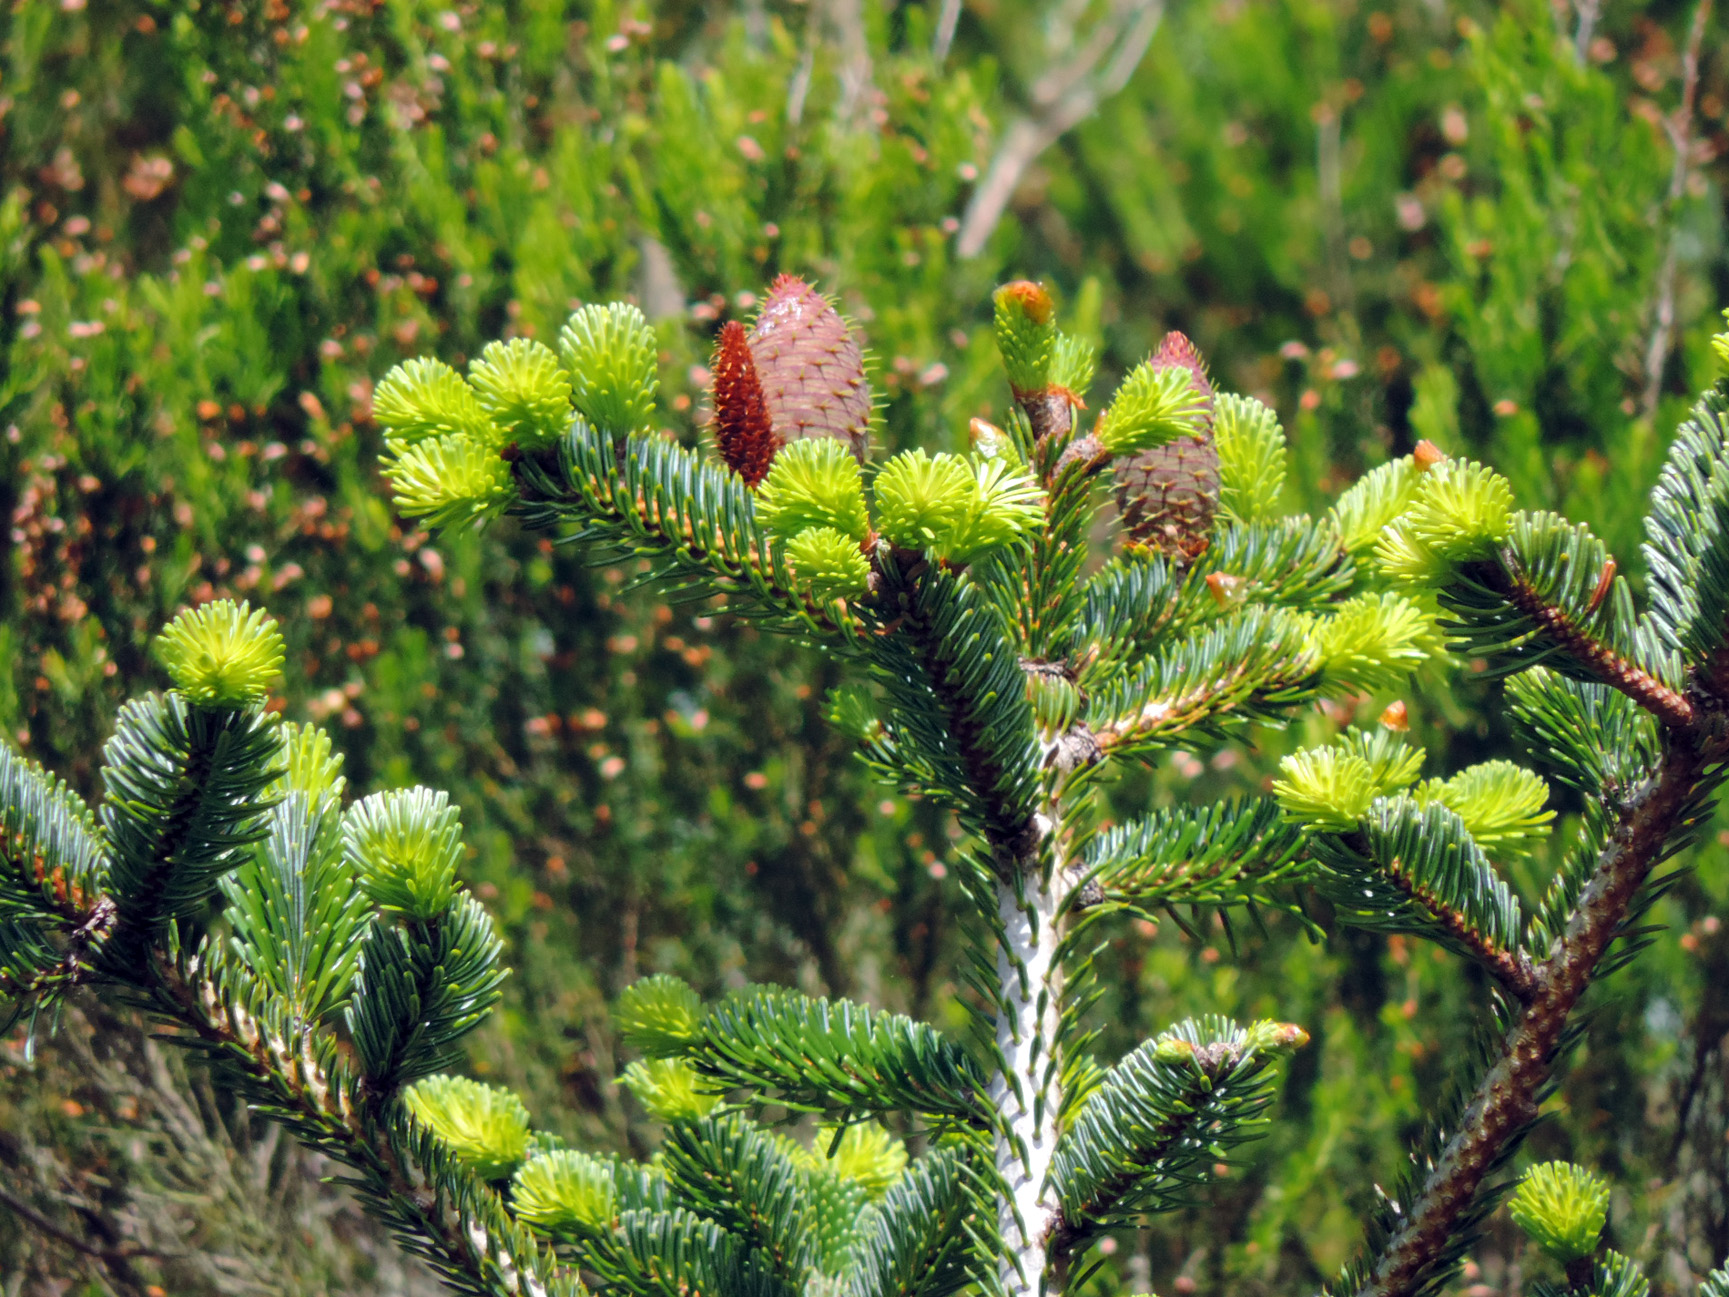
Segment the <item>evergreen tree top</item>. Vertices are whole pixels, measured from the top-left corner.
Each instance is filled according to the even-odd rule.
[[[656,385],[641,321],[625,306],[579,310],[557,352],[520,340],[486,347],[465,376],[429,360],[403,364],[379,388],[388,477],[402,512],[448,527],[509,515],[599,551],[640,556],[650,579],[707,597],[821,647],[852,677],[829,713],[881,779],[952,810],[964,833],[954,887],[975,928],[966,1037],[848,1001],[751,986],[710,1004],[664,974],[627,989],[619,1005],[632,1091],[666,1131],[649,1163],[590,1155],[541,1132],[515,1094],[454,1075],[463,1038],[496,1006],[505,975],[494,920],[462,883],[462,817],[443,792],[390,789],[350,803],[326,738],[276,721],[266,694],[283,661],[278,629],[248,607],[218,602],[182,615],[162,637],[173,689],[129,704],[105,753],[106,796],[98,811],[9,751],[0,758],[0,987],[23,1011],[91,982],[133,997],[225,1072],[248,1102],[348,1168],[351,1184],[458,1292],[579,1292],[584,1274],[619,1292],[938,1294],[968,1288],[1007,1296],[1081,1290],[1111,1231],[1193,1201],[1263,1127],[1277,1061],[1308,1040],[1300,1023],[1184,1021],[1114,1060],[1095,1057],[1096,927],[1116,913],[1219,914],[1326,901],[1339,922],[1433,941],[1484,971],[1492,1029],[1475,1091],[1434,1127],[1432,1153],[1371,1226],[1371,1253],[1341,1281],[1375,1297],[1428,1294],[1452,1274],[1571,1039],[1569,1020],[1592,983],[1630,958],[1662,864],[1698,829],[1729,755],[1721,652],[1729,606],[1724,395],[1706,394],[1653,494],[1648,561],[1657,578],[1644,613],[1590,527],[1518,508],[1505,478],[1427,447],[1353,487],[1323,518],[1280,514],[1284,436],[1263,406],[1218,391],[1189,340],[1172,334],[1085,426],[1087,360],[1061,333],[1048,294],[1024,282],[998,292],[998,335],[1016,407],[964,454],[911,449],[876,462],[865,455],[869,399],[851,330],[806,284],[782,280],[740,354],[716,358],[716,453],[682,447],[646,427]],[[1320,701],[1389,691],[1455,650],[1508,679],[1512,718],[1540,761],[1588,799],[1576,853],[1533,910],[1499,872],[1553,826],[1546,780],[1504,760],[1425,779],[1401,711],[1289,757],[1267,799],[1158,807],[1127,824],[1101,825],[1101,786],[1114,771],[1295,717]],[[1583,1294],[1645,1282],[1624,1256],[1595,1253],[1604,1226],[1602,1185],[1580,1169],[1548,1166],[1524,1180],[1511,1214]],[[722,414],[755,375],[761,408]],[[778,1130],[774,1114],[814,1114],[816,1131]]]

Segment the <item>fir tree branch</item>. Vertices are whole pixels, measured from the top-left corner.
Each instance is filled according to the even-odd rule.
[[[116,930],[118,919],[117,909],[110,897],[102,896],[95,899],[87,910],[68,914],[69,939],[66,950],[58,965],[43,972],[15,993],[19,999],[37,995],[61,994],[95,977],[97,973],[96,960]]]
[[[1672,730],[1689,731],[1698,723],[1698,711],[1686,697],[1670,688],[1579,626],[1565,610],[1546,601],[1523,575],[1511,554],[1503,553],[1501,562],[1487,567],[1484,584],[1533,621],[1570,656],[1591,671],[1602,682],[1627,695]]]
[[[1083,467],[1051,468],[1048,463],[1054,453],[1043,446],[1034,453],[1045,462],[1034,464],[1046,489],[1046,526],[1033,537],[1031,560],[1023,570],[1021,590],[1016,601],[1024,652],[1037,658],[1052,657],[1078,606],[1079,577],[1088,551],[1086,529],[1088,518],[1087,502],[1091,488],[1091,472]]]
[[[987,1124],[991,1114],[981,1098],[986,1080],[966,1054],[926,1024],[843,1001],[822,1000],[768,987],[738,991],[710,1008],[703,1017],[699,1036],[666,1056],[681,1057],[719,1088],[746,1087],[793,1110],[884,1113],[906,1111],[961,1123]]]
[[[344,1181],[362,1192],[369,1210],[396,1228],[399,1237],[460,1290],[482,1297],[521,1292],[531,1297],[572,1296],[582,1290],[574,1277],[550,1262],[509,1218],[494,1190],[465,1177],[454,1195],[432,1167],[421,1166],[419,1176],[387,1126],[388,1116],[370,1113],[346,1080],[330,1074],[313,1049],[310,1034],[298,1043],[273,1040],[261,1021],[230,1000],[218,982],[158,953],[150,968],[150,1009],[186,1033],[170,1039],[203,1049],[236,1079],[250,1106],[290,1128],[299,1138],[353,1168],[361,1178]],[[523,1247],[532,1251],[527,1268],[521,1265]]]
[[[1054,1276],[1052,1291],[1063,1292],[1074,1260],[1099,1230],[1179,1205],[1231,1148],[1258,1134],[1271,1090],[1267,1069],[1275,1048],[1306,1040],[1300,1030],[1280,1027],[1276,1039],[1260,1025],[1261,1041],[1221,1018],[1184,1022],[1132,1052],[1108,1071],[1063,1136],[1050,1175],[1059,1206],[1046,1243]]]
[[[973,1234],[976,1226],[968,1220],[979,1212],[977,1172],[969,1163],[977,1156],[963,1146],[940,1147],[917,1161],[892,1185],[880,1203],[865,1210],[843,1276],[847,1297],[943,1297],[968,1285],[972,1278],[971,1269],[987,1251]]]
[[[1082,893],[1089,915],[1115,909],[1180,905],[1227,906],[1270,903],[1272,888],[1302,868],[1303,832],[1283,819],[1279,804],[1270,798],[1251,801],[1231,800],[1204,805],[1163,808],[1143,819],[1112,827],[1093,840],[1087,852],[1086,872],[1093,897]]]
[[[1357,1297],[1415,1297],[1433,1284],[1463,1221],[1477,1204],[1489,1176],[1508,1157],[1537,1115],[1539,1096],[1548,1079],[1572,1017],[1635,900],[1687,811],[1709,759],[1682,735],[1670,742],[1650,779],[1628,798],[1555,951],[1534,970],[1534,994],[1500,1045],[1496,1060],[1478,1085],[1460,1121],[1403,1220],[1405,1225],[1388,1241],[1357,1290]]]
[[[1152,658],[1128,677],[1109,686],[1093,703],[1097,740],[1104,755],[1141,753],[1200,735],[1220,736],[1229,724],[1277,717],[1291,706],[1311,696],[1319,678],[1318,664],[1304,641],[1301,627],[1284,610],[1255,607],[1242,611]]]
[[[941,578],[922,556],[898,551],[888,560],[895,565],[883,590],[885,613],[895,619],[883,632],[908,642],[966,779],[969,796],[978,803],[978,817],[999,868],[1013,862],[1023,868],[1036,858],[1038,835],[1030,798],[1012,796],[1018,777],[1006,767],[992,743],[979,700],[968,690],[958,651],[963,648],[941,633],[925,585]],[[976,652],[975,644],[963,647]]]
[[[275,777],[282,738],[275,718],[256,703],[236,708],[200,706],[178,690],[165,695],[152,694],[123,706],[113,735],[104,749],[105,798],[100,815],[111,857],[104,888],[118,914],[115,930],[103,948],[103,965],[124,981],[145,962],[147,949],[166,923],[198,913],[217,889],[220,878],[243,863],[246,849],[266,834],[266,813],[274,803],[260,795]]]
[[[1529,955],[1502,948],[1464,913],[1442,901],[1432,890],[1416,880],[1398,859],[1386,864],[1385,873],[1390,882],[1409,899],[1429,913],[1444,935],[1464,949],[1493,976],[1506,991],[1522,1004],[1530,1003],[1537,991],[1536,978]]]
[[[675,584],[695,581],[748,600],[745,611],[756,612],[825,638],[856,632],[855,623],[835,621],[834,606],[824,607],[799,591],[786,564],[755,519],[749,493],[739,478],[656,436],[636,435],[617,445],[577,419],[558,450],[519,454],[513,465],[521,496],[514,508],[528,526],[545,531],[575,522],[583,539],[652,561],[658,576]]]

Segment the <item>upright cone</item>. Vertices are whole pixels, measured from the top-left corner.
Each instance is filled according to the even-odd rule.
[[[1152,359],[1156,369],[1179,367],[1189,370],[1195,388],[1206,398],[1208,409],[1201,432],[1180,437],[1166,445],[1117,460],[1113,466],[1118,511],[1130,539],[1180,562],[1190,562],[1207,549],[1219,499],[1219,459],[1211,432],[1213,388],[1198,351],[1184,334],[1168,332]]]
[[[713,363],[716,439],[722,458],[752,486],[763,480],[780,444],[804,438],[825,437],[843,441],[861,464],[868,458],[872,399],[858,342],[834,307],[801,278],[783,274],[775,281],[750,333],[734,322],[723,328]]]
[[[724,462],[753,489],[766,477],[780,443],[771,425],[768,408],[743,325],[733,320],[722,327],[711,365],[713,378],[714,432],[717,448]]]

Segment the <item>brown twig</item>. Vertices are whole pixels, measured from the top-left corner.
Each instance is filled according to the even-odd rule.
[[[1647,881],[1692,795],[1707,758],[1684,735],[1672,736],[1652,776],[1628,800],[1553,954],[1536,969],[1534,995],[1503,1042],[1496,1062],[1483,1078],[1400,1229],[1383,1250],[1357,1297],[1409,1297],[1423,1288],[1461,1220],[1477,1200],[1490,1173],[1537,1115],[1537,1096],[1548,1077],[1569,1020],[1589,986],[1596,967],[1617,934],[1640,887]]]
[[[1045,444],[1060,442],[1071,435],[1074,425],[1074,409],[1071,394],[1060,388],[1053,387],[1037,392],[1015,392],[1015,400],[1027,418],[1035,443]]]
[[[951,47],[963,7],[962,0],[943,0],[938,19],[933,35],[932,48],[932,58],[939,66],[945,62]]]
[[[821,11],[834,36],[836,48],[840,56],[838,72],[841,93],[836,113],[842,122],[850,125],[856,121],[875,93],[873,81],[873,64],[866,32],[861,0],[830,0]]]
[[[1664,119],[1664,128],[1675,151],[1665,209],[1672,215],[1684,196],[1690,175],[1695,104],[1699,79],[1701,47],[1711,12],[1712,0],[1698,0],[1683,56],[1683,79],[1681,99],[1675,111]],[[1671,229],[1659,278],[1655,325],[1646,353],[1645,368],[1646,384],[1642,404],[1642,412],[1648,419],[1655,413],[1661,393],[1663,375],[1674,339],[1679,245],[1678,230]],[[1581,33],[1586,29],[1581,18]]]
[[[1510,556],[1506,556],[1488,576],[1488,582],[1514,607],[1537,623],[1546,636],[1560,644],[1569,655],[1590,668],[1600,681],[1627,695],[1671,729],[1685,731],[1698,724],[1698,710],[1690,700],[1626,659],[1578,625],[1568,613],[1544,600],[1517,568]]]
[[[1586,62],[1598,18],[1600,14],[1601,0],[1578,0],[1578,21],[1573,41],[1575,58],[1581,66]]]
[[[1395,859],[1385,869],[1387,877],[1405,895],[1428,912],[1443,931],[1466,950],[1521,1004],[1528,1004],[1536,994],[1536,978],[1529,957],[1502,949],[1482,933],[1468,917],[1440,900],[1430,889],[1415,881],[1399,860]]]

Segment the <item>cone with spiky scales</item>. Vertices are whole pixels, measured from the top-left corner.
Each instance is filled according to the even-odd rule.
[[[750,347],[776,434],[787,441],[808,437],[831,437],[845,441],[862,464],[869,457],[872,398],[859,342],[833,305],[804,280],[785,273],[775,280],[749,337]]]
[[[861,464],[869,458],[873,404],[862,352],[856,337],[831,302],[801,278],[785,273],[775,280],[750,332],[731,321],[721,331],[714,356],[712,393],[716,444],[723,460],[753,488],[764,478],[779,445],[816,436],[842,441]]]
[[[1155,375],[1172,370],[1187,371],[1190,388],[1200,396],[1202,409],[1197,428],[1162,444],[1119,459],[1113,467],[1119,513],[1130,541],[1153,549],[1177,561],[1190,562],[1206,550],[1219,500],[1219,460],[1211,429],[1214,390],[1198,351],[1184,334],[1168,332],[1150,363]]]

